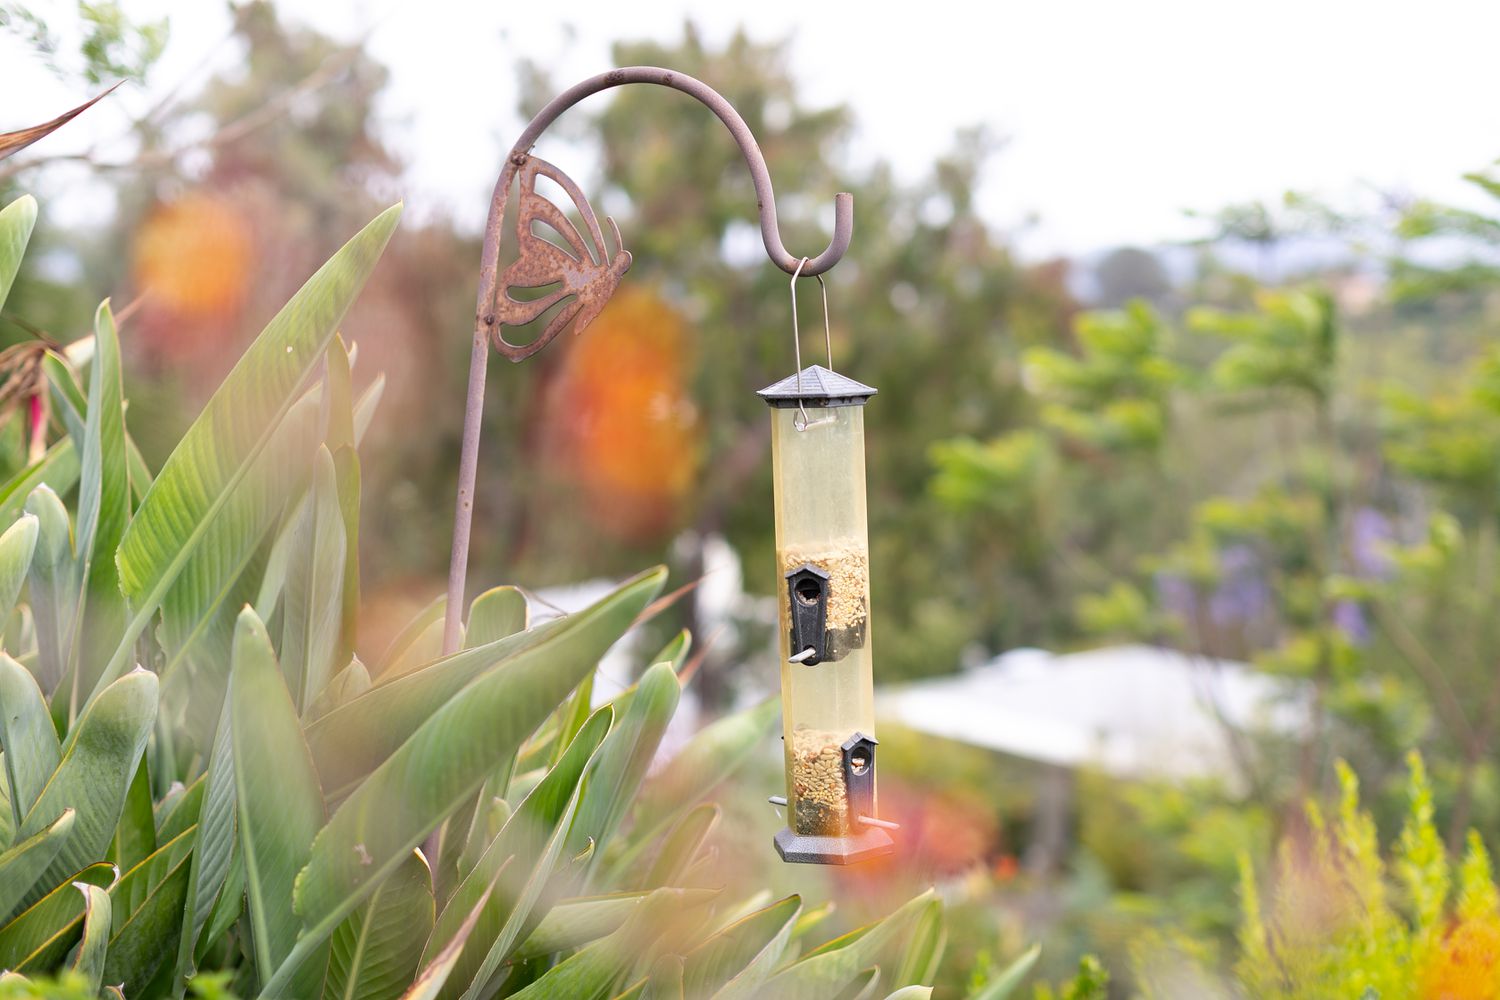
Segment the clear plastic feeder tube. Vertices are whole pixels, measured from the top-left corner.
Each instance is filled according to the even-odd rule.
[[[891,841],[883,832],[862,824],[860,816],[875,816],[873,673],[864,440],[864,403],[875,390],[815,365],[794,376],[760,392],[772,408],[772,458],[775,501],[778,628],[786,770],[787,829],[777,842],[787,860],[842,862],[870,855],[873,841],[888,849]]]

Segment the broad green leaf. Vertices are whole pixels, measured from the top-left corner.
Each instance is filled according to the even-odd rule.
[[[23,195],[0,209],[0,308],[4,305],[21,264],[37,215],[37,202],[29,195]]]
[[[184,933],[180,936],[174,983],[174,996],[182,996],[182,985],[193,972],[193,957],[200,936],[229,874],[236,845],[236,790],[232,748],[231,700],[226,698],[222,706],[214,744],[202,784],[203,789],[197,813],[197,843],[193,853],[184,907]]]
[[[178,835],[151,855],[124,873],[109,889],[113,911],[113,934],[117,934],[138,910],[147,902],[157,889],[193,851],[196,841],[196,826]]]
[[[59,495],[67,494],[78,481],[80,468],[78,453],[71,438],[65,438],[49,448],[42,458],[18,474],[0,489],[0,523],[11,523],[22,513],[25,502],[37,488],[44,485]]]
[[[653,1000],[684,1000],[685,994],[683,957],[675,954],[663,954],[653,963],[648,981]]]
[[[933,898],[918,917],[907,941],[899,964],[892,967],[893,974],[889,984],[898,986],[913,985],[930,986],[937,973],[947,939],[942,903]]]
[[[476,995],[496,972],[522,935],[567,843],[567,830],[575,816],[584,775],[597,765],[597,756],[612,724],[613,714],[606,706],[589,719],[561,759],[523,801],[445,906],[426,952],[428,958],[456,934],[458,924],[487,886],[495,886],[477,928],[456,964],[453,985],[444,991],[444,996]],[[493,877],[503,868],[507,868],[497,884]]]
[[[359,552],[361,497],[361,463],[357,452],[353,446],[344,446],[333,454],[340,511],[346,552],[341,593],[341,618],[338,644],[333,663],[347,663],[354,656],[361,599]]]
[[[684,985],[691,996],[714,996],[720,1000],[757,997],[787,950],[801,907],[801,897],[792,895],[732,923],[689,953],[685,958]]]
[[[373,269],[396,224],[401,208],[397,205],[378,216],[319,269],[270,322],[226,378],[164,464],[127,529],[117,554],[121,586],[134,614],[103,676],[105,684],[125,669],[136,641],[184,567],[199,554],[200,546],[251,466],[267,447],[301,386],[323,355],[342,318]]]
[[[635,913],[639,903],[647,896],[647,892],[627,892],[561,900],[550,909],[512,955],[516,961],[568,951],[613,933]]]
[[[204,776],[200,775],[192,784],[185,787],[174,785],[156,807],[156,841],[158,845],[168,842],[198,823],[206,785]]]
[[[610,732],[599,755],[600,759],[585,788],[569,837],[568,853],[577,853],[592,839],[598,852],[608,843],[636,795],[678,704],[681,689],[670,663],[658,663],[647,671],[638,684],[637,691],[619,724]]]
[[[514,586],[498,586],[481,593],[471,604],[464,639],[465,649],[476,648],[526,630],[529,625],[528,603],[524,593]]]
[[[419,611],[397,634],[381,657],[375,662],[373,674],[383,682],[405,671],[396,669],[397,665],[405,661],[413,645],[435,625],[441,630],[446,603],[446,596],[439,596]]]
[[[72,809],[67,809],[53,824],[28,839],[21,841],[0,854],[0,919],[8,918],[61,851],[72,830],[75,814]]]
[[[36,488],[26,502],[26,511],[38,520],[38,539],[28,573],[29,601],[35,621],[37,645],[36,678],[44,694],[51,695],[58,687],[68,664],[72,646],[74,617],[78,605],[71,534],[72,530],[67,510],[55,492],[45,484]]]
[[[112,864],[99,863],[73,874],[24,911],[0,927],[0,967],[30,972],[51,970],[60,962],[78,939],[84,911],[84,900],[74,886],[77,882],[106,887],[118,877],[118,871]]]
[[[929,986],[909,986],[897,990],[887,996],[884,1000],[930,1000],[934,989]]]
[[[81,716],[63,747],[60,763],[18,829],[17,837],[24,839],[50,825],[68,807],[78,812],[71,836],[42,879],[44,886],[54,885],[67,875],[103,858],[119,821],[129,784],[139,764],[156,717],[158,688],[156,675],[139,669],[113,682]],[[28,902],[39,897],[28,893]]]
[[[151,891],[149,896],[120,924],[116,918],[117,926],[110,939],[104,967],[104,977],[107,982],[121,984],[127,996],[138,996],[176,952],[181,930],[181,919],[190,869],[190,860],[184,857]]]
[[[614,864],[615,873],[629,871],[642,851],[698,801],[746,762],[770,732],[780,712],[779,701],[770,700],[756,707],[715,721],[697,733],[643,789],[636,815],[637,828],[649,832],[634,841]]]
[[[682,884],[682,876],[697,857],[704,843],[720,819],[722,811],[716,803],[708,802],[699,805],[688,812],[676,823],[663,840],[661,847],[638,887],[644,889]]]
[[[549,713],[596,663],[606,649],[629,629],[636,616],[662,584],[662,571],[652,571],[634,578],[588,609],[491,643],[442,658],[421,669],[379,683],[366,694],[320,718],[307,729],[307,737],[326,789],[331,793],[345,789],[388,758],[459,691],[481,676],[488,680],[503,674],[569,676],[574,677],[544,709]],[[524,732],[506,734],[520,741],[537,725],[531,722]],[[496,768],[506,762],[497,757]]]
[[[904,939],[935,897],[930,890],[911,900],[878,922],[859,929],[825,944],[775,975],[765,985],[766,994],[787,1000],[823,1000],[856,982],[865,971],[879,965],[879,961]]]
[[[76,671],[79,691],[91,692],[101,664],[112,651],[124,622],[124,608],[113,558],[130,516],[130,490],[125,441],[122,376],[119,343],[113,317],[107,299],[95,313],[95,343],[81,462],[74,558],[85,573],[81,603],[83,611],[82,630],[78,639]]]
[[[60,743],[41,691],[34,678],[20,663],[0,652],[0,704],[5,707],[0,713],[0,746],[6,750],[3,760],[14,830],[20,830],[25,817],[54,773],[61,758]]]
[[[449,942],[422,970],[406,992],[401,995],[401,1000],[435,1000],[446,983],[459,956],[476,926],[489,899],[493,881],[465,919]],[[494,878],[498,880],[505,870],[503,866]]]
[[[420,852],[414,851],[376,890],[367,903],[355,911],[336,930],[332,939],[328,974],[323,993],[324,1000],[396,1000],[415,978],[424,944],[433,927],[435,915],[432,874]]]
[[[369,673],[362,662],[357,658],[352,658],[348,664],[331,679],[314,701],[307,713],[307,719],[315,720],[344,705],[370,690],[372,683]]]
[[[111,902],[108,892],[101,887],[84,883],[74,883],[75,887],[85,895],[82,936],[68,963],[69,969],[81,977],[87,990],[97,993],[101,987],[107,950],[110,939],[111,923]]]
[[[660,663],[670,663],[674,672],[680,672],[692,647],[692,636],[690,631],[682,628],[649,662],[653,664]]]
[[[156,828],[148,771],[144,756],[130,784],[120,819],[115,832],[112,856],[116,863],[128,870],[153,853],[157,849]]]
[[[8,620],[13,611],[22,586],[26,580],[38,536],[38,519],[26,513],[0,535],[0,621]]]
[[[0,750],[0,849],[10,846],[13,841],[13,837],[17,823],[12,810],[6,769],[3,750]]]
[[[1040,945],[1034,945],[975,993],[971,994],[969,1000],[1009,1000],[1038,962],[1041,950]]]
[[[247,894],[255,962],[262,981],[268,980],[293,949],[301,925],[292,908],[292,890],[299,871],[307,863],[316,833],[323,822],[324,805],[313,766],[302,736],[297,714],[265,629],[252,609],[242,610],[236,630],[230,688],[232,755],[237,793],[238,834],[245,865]],[[356,841],[348,840],[342,848],[353,854]]]
[[[672,889],[654,890],[640,905],[639,915],[605,938],[592,943],[552,968],[513,996],[513,1000],[540,1000],[544,998],[567,997],[571,1000],[607,1000],[632,971],[652,961],[657,950],[669,953],[674,946],[678,928],[698,918],[685,903],[684,891]]]
[[[345,553],[345,534],[333,459],[326,447],[319,446],[314,463],[311,502],[302,506],[287,569],[284,597],[281,666],[299,714],[305,711],[332,675],[334,659],[340,643]]]

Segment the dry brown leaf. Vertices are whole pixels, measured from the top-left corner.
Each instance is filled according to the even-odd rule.
[[[120,86],[122,80],[85,103],[43,124],[12,132],[0,133],[0,161],[22,149],[43,138],[67,123]]]

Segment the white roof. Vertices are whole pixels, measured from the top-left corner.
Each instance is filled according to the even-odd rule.
[[[1306,716],[1297,686],[1257,672],[1245,664],[1192,656],[1165,648],[1133,644],[1058,655],[1035,649],[1017,649],[962,674],[905,685],[881,688],[877,693],[878,717],[921,731],[1033,760],[1071,767],[1089,765],[1123,777],[1235,776],[1232,749],[1220,718],[1241,729],[1297,730]]]

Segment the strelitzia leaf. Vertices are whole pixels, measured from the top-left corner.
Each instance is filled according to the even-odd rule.
[[[60,852],[72,830],[75,814],[72,809],[67,809],[53,824],[31,837],[16,844],[0,855],[0,922],[11,915],[28,891],[32,889]]]
[[[665,575],[654,570],[634,578],[590,608],[481,647],[442,658],[414,672],[380,682],[366,694],[319,719],[307,728],[307,737],[325,788],[332,795],[349,787],[392,754],[466,685],[481,677],[544,675],[570,681],[544,708],[548,712],[591,671],[609,645],[626,632],[645,603],[660,587]],[[506,738],[524,739],[537,725],[533,722],[522,732],[507,733]],[[500,767],[510,754],[497,755],[494,767]],[[549,694],[557,690],[549,680],[544,687]]]
[[[37,645],[36,676],[43,693],[50,696],[57,688],[69,662],[74,634],[73,627],[77,604],[77,594],[72,546],[72,528],[66,508],[52,489],[42,484],[26,500],[26,511],[38,520],[38,538],[28,574],[30,605],[35,621]]]
[[[265,450],[301,386],[324,353],[343,316],[372,271],[400,216],[399,205],[378,216],[318,270],[267,326],[224,381],[163,466],[127,529],[116,556],[121,585],[133,615],[100,681],[106,684],[126,668],[135,642],[186,565],[195,557],[215,558],[222,554],[200,552],[201,546],[251,466]]]
[[[26,195],[11,202],[0,210],[0,307],[3,307],[20,267],[37,215],[37,203],[33,197]]]
[[[292,909],[292,888],[298,872],[307,862],[324,814],[323,800],[293,704],[266,631],[252,609],[242,610],[236,630],[230,688],[232,751],[235,778],[240,849],[245,860],[246,885],[255,961],[262,980],[268,980],[293,950],[301,924]],[[288,994],[307,995],[305,981],[300,989],[288,987]],[[343,849],[350,852],[355,841],[346,841]],[[315,958],[304,965],[310,969],[318,964]],[[321,969],[314,976],[321,983]]]
[[[879,961],[907,933],[935,898],[930,890],[909,901],[882,920],[827,943],[769,979],[765,986],[766,993],[787,1000],[822,1000],[857,982],[866,971],[878,967]]]
[[[453,986],[443,992],[451,997],[466,989],[465,997],[478,996],[522,937],[567,841],[567,831],[576,814],[580,783],[595,761],[613,721],[612,711],[605,707],[590,718],[559,761],[523,801],[447,903],[427,949],[430,956],[456,933],[456,925],[488,884],[495,886],[476,930],[454,967]],[[493,874],[506,867],[505,875],[496,884]]]
[[[526,630],[529,625],[529,613],[527,600],[523,592],[512,586],[499,586],[486,591],[475,598],[471,605],[464,640],[465,649],[473,649]]]
[[[477,902],[449,942],[419,974],[408,990],[401,996],[401,1000],[435,1000],[447,981],[455,963],[479,921],[481,914],[488,902],[493,882]],[[495,876],[497,881],[504,872],[503,867]]]
[[[636,913],[639,903],[649,894],[645,892],[627,892],[561,900],[550,909],[513,954],[515,961],[569,951],[614,932]]]
[[[115,832],[112,857],[123,868],[129,869],[157,850],[156,829],[148,770],[144,758],[137,768],[127,793],[125,804]]]
[[[108,887],[119,875],[114,865],[99,863],[73,874],[24,911],[0,927],[0,967],[26,972],[46,971],[55,967],[78,940],[85,906],[83,898],[75,887],[75,882]]]
[[[661,848],[638,887],[645,889],[682,884],[682,876],[697,857],[703,845],[717,824],[722,812],[716,803],[703,803],[691,810],[680,819],[663,840]]]
[[[82,573],[82,627],[79,635],[75,687],[84,694],[91,691],[100,666],[111,652],[124,621],[124,608],[113,558],[130,515],[130,492],[123,410],[123,391],[119,342],[108,300],[99,306],[95,318],[95,340],[82,454],[74,557]]]
[[[145,900],[129,914],[128,918],[114,930],[109,943],[103,973],[106,982],[121,984],[127,996],[140,996],[153,980],[163,965],[170,960],[178,947],[183,907],[190,873],[190,861],[183,857],[163,879],[154,885]]]
[[[678,704],[681,689],[670,663],[658,663],[647,671],[639,683],[636,695],[617,726],[612,730],[600,752],[600,760],[585,789],[569,837],[569,853],[578,853],[592,839],[597,853],[609,842],[637,792]]]
[[[888,995],[884,1000],[930,1000],[933,990],[930,986],[915,985],[902,988]]]
[[[324,1000],[396,1000],[412,982],[419,967],[424,942],[432,930],[435,914],[432,874],[422,854],[415,850],[378,888],[367,903],[349,916],[333,935],[328,975],[323,994]]]
[[[42,891],[60,882],[65,876],[103,858],[122,812],[128,787],[144,752],[146,741],[156,718],[158,686],[156,675],[139,669],[111,684],[79,719],[62,750],[60,763],[18,829],[17,838],[24,839],[52,824],[65,809],[73,808],[77,814],[72,834],[41,880]],[[28,902],[40,897],[36,891],[26,896]]]
[[[151,855],[124,873],[109,889],[113,910],[113,933],[117,934],[138,910],[147,902],[157,889],[192,852],[196,841],[196,826],[169,841]]]
[[[332,675],[334,658],[340,643],[343,604],[345,532],[333,459],[327,448],[320,446],[314,464],[311,500],[300,512],[287,572],[283,608],[281,663],[293,701],[300,713],[306,711]]]
[[[684,985],[691,996],[713,996],[718,1000],[733,998],[750,998],[760,995],[764,985],[785,953],[801,910],[801,898],[793,895],[736,921],[686,955]]]
[[[26,513],[0,535],[0,621],[9,620],[22,586],[26,580],[38,536],[38,518]]]
[[[370,675],[362,662],[358,658],[354,658],[329,681],[306,714],[307,719],[315,720],[335,709],[349,703],[369,690],[372,686]]]
[[[34,678],[20,663],[0,652],[0,704],[5,708],[0,713],[0,745],[7,751],[3,759],[13,821],[12,829],[19,830],[27,814],[56,770],[61,758],[60,743],[41,691]],[[0,913],[8,910],[9,906],[0,906]]]
[[[0,489],[0,523],[12,523],[22,514],[24,505],[34,491],[44,484],[56,494],[67,494],[77,482],[79,474],[79,456],[71,438],[66,438],[51,446],[41,459],[15,476]]]
[[[85,895],[82,937],[68,963],[68,968],[82,980],[82,984],[89,992],[97,993],[101,987],[111,927],[111,901],[106,889],[86,883],[74,883],[74,887]]]
[[[206,773],[202,781],[203,790],[197,814],[197,843],[192,857],[184,907],[184,931],[180,938],[174,978],[174,996],[181,996],[186,982],[193,970],[193,957],[200,936],[229,874],[234,856],[237,835],[236,818],[237,793],[233,760],[231,701],[225,698]]]
[[[893,967],[892,985],[930,986],[934,979],[946,945],[947,937],[941,900],[932,899],[916,919],[915,926],[909,936],[899,964]]]
[[[1009,1000],[1038,962],[1041,950],[1040,945],[1034,945],[1008,966],[976,993],[971,994],[970,1000]]]

